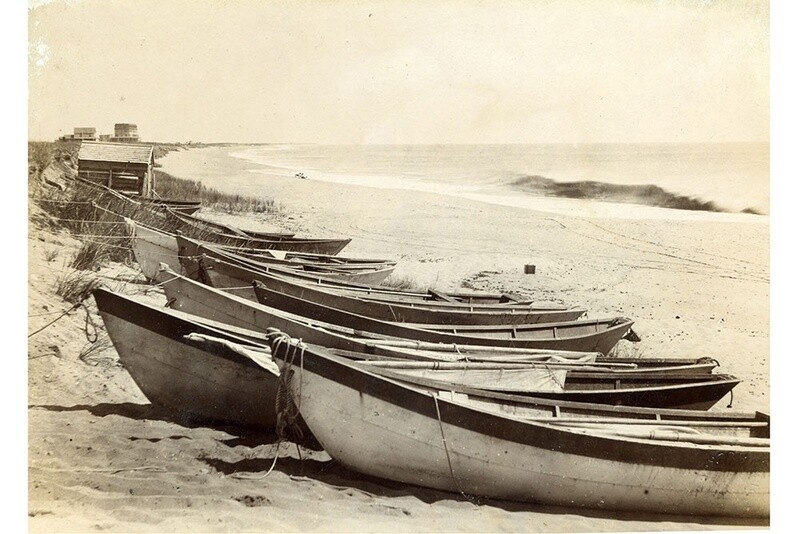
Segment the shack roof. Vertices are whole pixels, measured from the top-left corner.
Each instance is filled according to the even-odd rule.
[[[148,164],[152,163],[153,159],[153,146],[149,145],[97,142],[82,142],[78,155],[78,160],[91,161],[118,162]]]

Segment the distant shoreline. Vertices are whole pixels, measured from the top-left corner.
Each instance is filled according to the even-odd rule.
[[[411,180],[401,177],[321,172],[297,165],[269,164],[267,159],[258,156],[244,157],[213,149],[239,145],[219,145],[214,147],[195,147],[209,150],[200,156],[179,155],[171,156],[163,163],[164,169],[176,176],[188,176],[194,179],[208,180],[208,185],[219,189],[240,192],[244,187],[252,194],[261,195],[275,179],[295,180],[296,173],[302,173],[311,182],[336,183],[343,187],[353,186],[434,193],[496,205],[501,205],[555,214],[609,218],[692,219],[749,222],[767,222],[768,216],[751,207],[738,211],[725,208],[712,201],[673,192],[666,188],[652,184],[629,185],[588,181],[574,182],[553,180],[549,178],[517,175],[508,178],[507,184],[484,191],[447,182],[437,183],[433,180]],[[587,201],[592,203],[592,209],[587,209]],[[201,165],[196,162],[202,159],[207,164]]]

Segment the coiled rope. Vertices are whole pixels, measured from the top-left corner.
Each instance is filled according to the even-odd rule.
[[[274,356],[283,346],[284,350],[284,358],[278,358],[283,361],[280,372],[276,400],[276,415],[277,421],[276,430],[279,437],[290,439],[295,442],[303,438],[303,431],[299,424],[300,412],[299,407],[293,402],[293,392],[292,379],[294,375],[292,368],[299,354],[300,362],[300,381],[298,398],[302,399],[302,376],[304,365],[304,353],[306,348],[301,339],[294,339],[277,329],[269,328],[267,334]]]
[[[87,340],[90,344],[94,344],[98,339],[99,335],[98,332],[98,328],[94,321],[91,317],[91,314],[89,310],[86,306],[83,300],[80,303],[86,313],[84,327],[84,332]],[[90,332],[90,326],[92,331]]]
[[[303,432],[299,422],[300,413],[299,408],[293,401],[291,380],[295,372],[291,369],[299,353],[301,374],[302,377],[304,352],[306,348],[301,339],[294,339],[276,328],[267,328],[267,335],[273,355],[277,353],[280,346],[284,347],[284,357],[280,358],[283,362],[278,379],[275,407],[276,415],[276,433],[279,437],[274,450],[272,466],[263,474],[254,476],[242,473],[231,475],[235,478],[255,480],[265,478],[272,473],[277,464],[279,450],[284,441],[294,441],[296,446],[302,469],[303,457],[297,442],[303,439]],[[302,398],[302,378],[300,382],[300,398]]]

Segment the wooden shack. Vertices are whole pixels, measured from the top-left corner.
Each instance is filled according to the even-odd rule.
[[[78,173],[79,177],[107,186],[122,193],[146,196],[150,196],[154,187],[154,177],[153,173],[154,159],[153,146],[140,144],[124,144],[116,142],[85,142],[81,144],[78,155]]]

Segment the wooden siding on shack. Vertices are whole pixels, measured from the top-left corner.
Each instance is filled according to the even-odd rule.
[[[153,190],[153,171],[154,157],[152,145],[92,142],[83,142],[78,153],[78,173],[80,177],[109,187],[123,193],[150,196]]]

